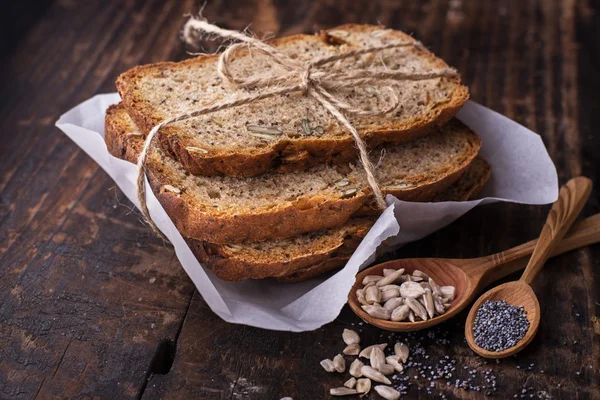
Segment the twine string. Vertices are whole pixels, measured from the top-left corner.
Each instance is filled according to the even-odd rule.
[[[422,73],[410,73],[398,71],[379,71],[362,69],[334,72],[321,69],[318,67],[341,60],[391,49],[405,47],[423,48],[422,44],[416,41],[389,44],[358,49],[305,62],[287,56],[274,47],[241,32],[220,28],[201,19],[191,17],[185,24],[183,34],[187,43],[195,43],[195,31],[238,42],[228,46],[220,56],[217,65],[217,72],[223,80],[237,87],[246,88],[260,88],[266,90],[245,95],[235,95],[221,102],[209,104],[197,110],[185,113],[166,119],[151,129],[145,140],[144,146],[137,160],[137,176],[136,187],[142,213],[153,231],[166,240],[150,216],[146,203],[145,180],[145,164],[153,140],[158,131],[165,126],[177,122],[277,96],[299,91],[317,101],[345,128],[350,132],[358,150],[359,158],[378,207],[383,210],[387,205],[375,175],[375,169],[369,157],[367,146],[356,129],[345,115],[366,116],[381,116],[390,114],[398,108],[400,100],[393,87],[394,83],[400,81],[414,81],[445,77],[459,77],[455,69],[445,68],[438,71]],[[338,90],[375,84],[380,85],[385,84],[384,89],[390,92],[389,105],[381,109],[359,108],[349,104],[334,94]],[[269,74],[250,77],[238,77],[231,69],[236,52],[248,48],[256,50],[268,57],[273,66],[279,66],[284,71],[272,69]]]

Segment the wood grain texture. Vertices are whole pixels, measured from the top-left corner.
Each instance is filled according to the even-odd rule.
[[[63,398],[210,398],[278,399],[286,395],[299,399],[327,398],[328,388],[341,385],[343,378],[323,372],[317,363],[342,351],[341,331],[359,320],[346,307],[336,321],[316,331],[302,334],[272,332],[224,323],[210,311],[180,267],[171,250],[155,239],[108,177],[92,161],[52,125],[62,112],[97,93],[113,91],[116,75],[137,64],[186,58],[186,50],[178,38],[184,15],[200,6],[196,1],[90,1],[56,0],[45,10],[8,19],[25,25],[12,31],[14,44],[0,62],[0,255],[0,399]],[[350,22],[379,23],[410,32],[461,72],[474,100],[505,114],[541,134],[558,169],[561,182],[580,173],[596,181],[599,172],[600,90],[599,65],[600,5],[591,1],[503,0],[488,2],[473,0],[376,1],[340,0],[293,1],[277,0],[213,0],[205,7],[204,16],[225,28],[242,29],[249,25],[261,35],[306,32]],[[595,245],[552,259],[532,285],[541,302],[542,323],[535,339],[519,357],[486,366],[498,376],[498,398],[512,398],[525,385],[557,399],[600,399],[599,246]],[[549,208],[502,204],[478,208],[444,230],[398,251],[394,257],[474,257],[501,251],[537,236]],[[448,336],[446,345],[424,337],[430,358],[448,355],[471,369],[482,361],[464,344],[464,313],[434,331]],[[438,381],[432,391],[450,398],[483,398],[483,393],[469,392]],[[408,398],[426,397],[427,380],[412,378]],[[378,329],[360,327],[365,344],[385,340]],[[598,192],[595,188],[583,214],[599,213]],[[457,368],[454,379],[468,379],[468,370]],[[215,50],[220,43],[206,42],[205,51]],[[515,368],[535,363],[533,370]],[[397,336],[412,341],[418,336]]]

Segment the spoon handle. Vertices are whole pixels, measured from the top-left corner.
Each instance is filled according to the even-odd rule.
[[[525,283],[529,284],[539,272],[555,246],[567,232],[581,211],[590,195],[592,187],[592,183],[590,179],[583,177],[577,177],[568,181],[560,190],[558,200],[553,204],[529,262],[521,278]]]

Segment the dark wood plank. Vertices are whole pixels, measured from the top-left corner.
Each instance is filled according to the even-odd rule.
[[[185,50],[178,37],[183,14],[197,8],[196,2],[80,2],[56,1],[30,28],[20,29],[19,44],[0,66],[0,95],[0,117],[4,122],[0,140],[0,352],[0,398],[278,398],[288,395],[298,399],[327,397],[328,388],[342,384],[342,377],[324,373],[317,363],[342,351],[341,330],[351,326],[361,330],[365,343],[404,339],[428,352],[414,359],[429,365],[448,354],[459,366],[449,381],[469,379],[471,369],[479,370],[472,383],[483,384],[485,369],[497,377],[497,398],[511,398],[527,386],[535,396],[546,394],[554,398],[600,398],[600,350],[598,245],[553,259],[534,284],[542,304],[542,327],[532,345],[520,357],[486,365],[465,346],[462,330],[466,314],[433,331],[422,334],[389,336],[378,330],[358,325],[358,320],[346,307],[336,321],[314,332],[298,334],[275,332],[224,323],[210,311],[179,265],[171,250],[150,234],[111,181],[87,156],[52,126],[59,114],[96,93],[113,91],[116,75],[136,64],[186,58]],[[459,69],[471,90],[472,98],[512,118],[540,133],[557,165],[561,181],[582,173],[596,180],[600,161],[597,140],[600,80],[597,76],[600,50],[595,42],[599,32],[599,5],[586,2],[439,0],[412,2],[254,0],[243,2],[214,0],[203,9],[208,20],[232,29],[252,28],[263,35],[308,32],[346,22],[377,22],[410,32]],[[504,204],[477,209],[442,231],[396,252],[395,257],[422,256],[470,257],[496,252],[536,236],[548,209]],[[441,379],[429,391],[452,398],[483,398],[483,393],[456,388]],[[427,397],[429,380],[410,378],[409,398]],[[597,189],[584,213],[600,212]],[[206,43],[206,50],[214,50],[216,44]]]

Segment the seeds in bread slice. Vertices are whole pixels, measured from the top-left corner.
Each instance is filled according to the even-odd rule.
[[[355,145],[350,135],[319,103],[298,93],[292,93],[165,126],[159,133],[158,140],[165,154],[179,161],[191,174],[208,176],[222,174],[237,177],[254,176],[274,170],[285,172],[303,170],[328,160],[334,164],[345,164],[356,159]],[[145,135],[155,125],[168,118],[232,96],[248,94],[248,89],[236,88],[221,81],[216,72],[217,55],[205,55],[180,62],[166,62],[136,67],[122,74],[115,83],[129,114]],[[350,117],[351,121],[371,148],[385,142],[406,141],[434,131],[451,119],[468,98],[468,89],[462,85],[459,78],[435,78],[422,81],[400,81],[393,83],[401,105],[393,115],[383,117]],[[349,24],[325,31],[318,35],[295,35],[272,40],[269,43],[288,55],[303,61],[332,55],[361,47],[416,41],[402,32],[377,26]],[[397,70],[415,73],[438,71],[449,66],[426,49],[418,47],[404,47],[339,61],[329,66],[335,72],[359,67],[377,70]],[[378,86],[357,87],[341,93],[345,101],[368,108],[383,109],[389,102],[389,93]],[[273,72],[273,66],[265,56],[253,53],[238,55],[232,69],[242,76]],[[261,133],[265,128],[277,134]],[[264,89],[252,90],[256,94]]]
[[[340,226],[354,214],[371,205],[373,198],[361,167],[351,164],[339,166],[318,165],[308,170],[284,174],[273,173],[242,179],[222,176],[202,177],[191,175],[175,161],[165,155],[158,146],[153,146],[146,163],[149,180],[155,194],[181,233],[187,237],[218,243],[240,243],[293,237],[308,232]],[[386,146],[384,153],[374,152],[374,158],[383,155],[377,173],[380,185],[385,193],[406,201],[429,201],[457,180],[476,156],[481,144],[478,136],[459,121],[453,120],[433,134],[404,143]],[[135,162],[144,140],[122,104],[107,110],[105,139],[110,152],[114,155]]]
[[[215,273],[219,278],[230,281],[237,281],[245,279],[259,279],[273,277],[288,282],[294,282],[311,278],[341,267],[347,262],[376,220],[376,216],[368,218],[352,218],[343,227],[307,233],[294,238],[264,241],[256,243],[233,245],[224,245],[189,239],[188,244],[198,259]],[[491,170],[489,164],[483,159],[479,157],[474,160],[460,179],[436,197],[433,201],[463,201],[473,198],[488,180]]]

